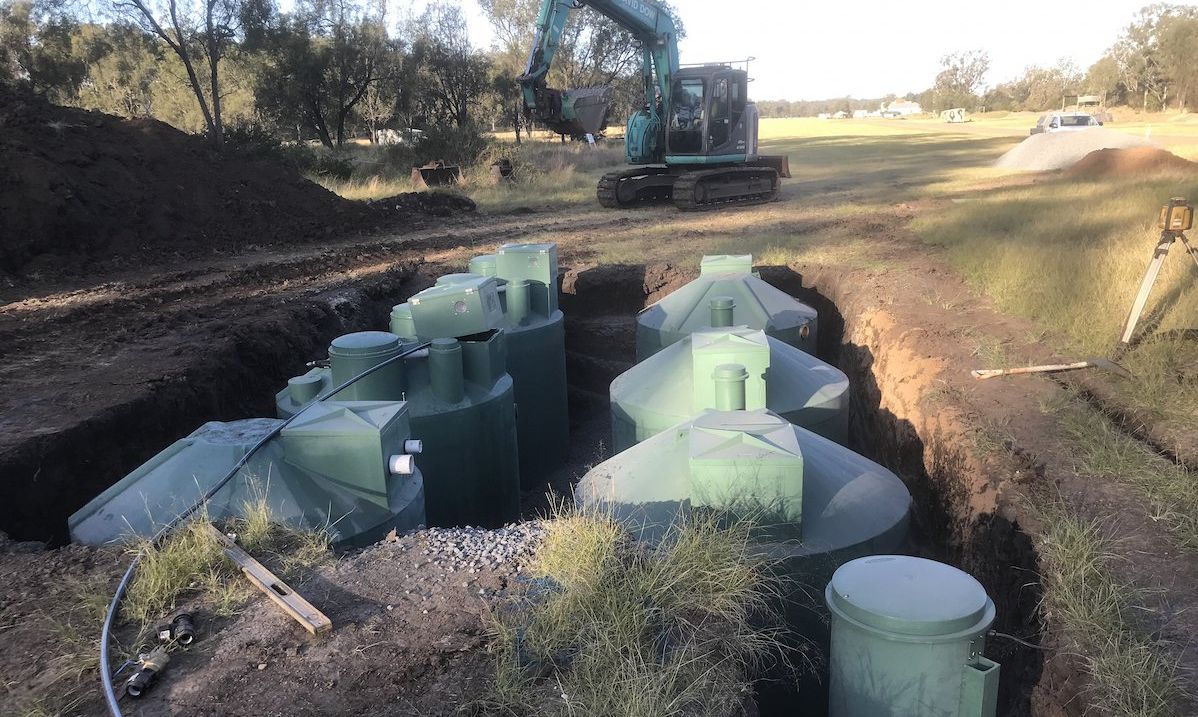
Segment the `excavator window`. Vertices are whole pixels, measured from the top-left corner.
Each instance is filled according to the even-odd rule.
[[[716,80],[713,89],[710,126],[709,142],[708,146],[710,151],[722,146],[728,142],[730,131],[730,106],[729,81],[725,76]]]
[[[704,81],[700,78],[681,79],[674,83],[672,102],[670,112],[668,146],[672,153],[683,154],[702,153],[705,97]]]

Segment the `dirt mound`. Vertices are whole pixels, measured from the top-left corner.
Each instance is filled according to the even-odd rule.
[[[1131,135],[1116,132],[1102,128],[1093,128],[1077,131],[1067,131],[1032,135],[1000,157],[993,165],[998,168],[1019,171],[1050,171],[1064,169],[1071,166],[1090,153],[1101,149],[1155,146],[1147,140]]]
[[[423,214],[443,215],[474,207],[468,199],[442,194],[396,197],[372,203],[346,201],[282,165],[214,153],[202,138],[190,136],[153,119],[126,120],[100,113],[55,106],[36,96],[0,86],[0,272],[16,276],[91,272],[214,252],[230,252],[272,244],[304,242],[347,231],[402,226]]]
[[[1198,163],[1189,161],[1166,150],[1153,147],[1136,147],[1123,149],[1109,148],[1092,151],[1065,171],[1066,176],[1083,178],[1132,175],[1165,172],[1188,171],[1198,171]]]

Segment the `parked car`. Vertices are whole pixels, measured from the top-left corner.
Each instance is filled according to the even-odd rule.
[[[1038,119],[1036,126],[1029,131],[1031,135],[1064,131],[1076,131],[1101,126],[1100,122],[1090,114],[1078,112],[1064,112],[1062,113],[1051,113],[1043,115]]]

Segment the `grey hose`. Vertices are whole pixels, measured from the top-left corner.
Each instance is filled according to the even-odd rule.
[[[260,438],[237,462],[223,478],[205,492],[197,502],[164,525],[152,538],[148,545],[156,545],[181,523],[192,516],[242,469],[250,458],[314,403],[326,400],[362,379],[395,362],[429,346],[429,342],[422,342],[407,349],[354,376],[316,399],[295,414],[281,422]],[[113,685],[109,657],[112,627],[122,599],[144,553],[144,548],[133,559],[120,581],[106,613],[102,628],[100,646],[100,667],[102,687],[107,705],[112,717],[123,717]]]

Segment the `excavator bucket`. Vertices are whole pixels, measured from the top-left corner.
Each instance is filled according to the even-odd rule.
[[[791,174],[789,168],[789,157],[786,155],[759,155],[753,160],[747,163],[747,166],[767,167],[772,168],[777,172],[780,178],[791,178]]]
[[[461,175],[461,169],[459,165],[448,165],[442,160],[437,160],[421,166],[417,166],[412,169],[411,177],[413,184],[419,187],[430,187],[447,186],[458,182]]]
[[[545,106],[538,113],[540,119],[554,132],[581,139],[587,134],[598,136],[606,127],[612,91],[612,87],[597,87],[566,90],[557,90],[546,88],[540,91]]]

